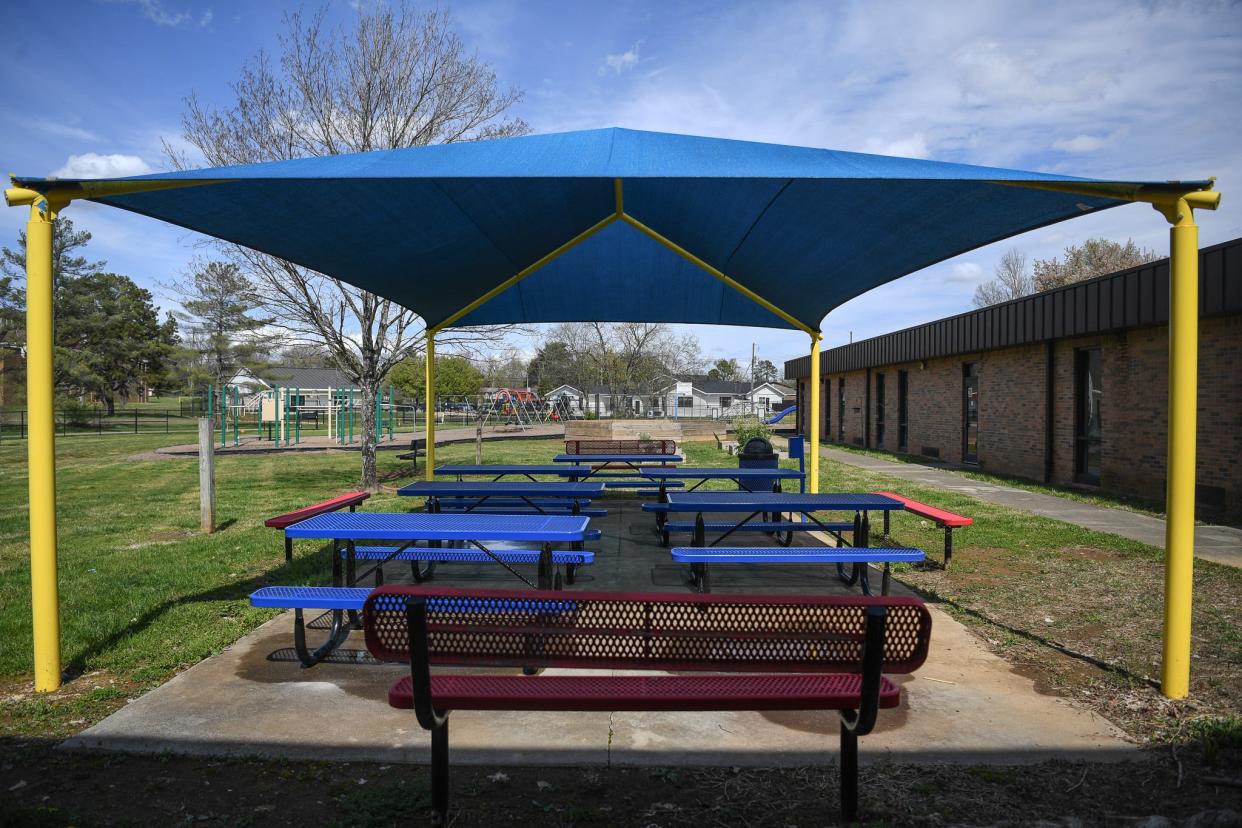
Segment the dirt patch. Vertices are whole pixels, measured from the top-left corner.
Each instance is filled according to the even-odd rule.
[[[1095,547],[1075,546],[1062,548],[1061,552],[1066,555],[1087,560],[1101,562],[1107,562],[1118,561],[1124,558],[1124,556],[1114,551]]]
[[[8,825],[226,825],[311,824],[375,826],[428,823],[429,773],[426,767],[388,764],[201,759],[173,756],[136,756],[58,751],[45,744],[3,744],[5,785],[0,790],[0,823]],[[825,766],[783,769],[454,766],[452,770],[450,824],[460,827],[508,825],[571,826],[774,826],[838,824],[836,767]],[[1135,816],[1158,815],[1179,819],[1207,811],[1242,811],[1242,790],[1211,782],[1241,756],[1219,753],[1213,765],[1196,745],[1185,745],[1176,757],[1168,751],[1149,752],[1142,761],[1114,764],[1052,762],[1020,767],[865,763],[860,774],[862,820],[872,823],[933,825],[978,824],[1073,817],[1088,824],[1128,824]],[[1226,814],[1211,825],[1238,824]]]

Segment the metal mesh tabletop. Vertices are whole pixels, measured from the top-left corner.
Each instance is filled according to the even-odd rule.
[[[464,482],[452,481],[419,481],[403,487],[397,493],[403,496],[441,497],[476,497],[481,498],[495,496],[528,497],[582,498],[588,499],[602,496],[604,487],[603,482],[589,483],[506,481]]]
[[[892,498],[868,493],[823,493],[817,494],[801,493],[743,492],[715,492],[671,493],[667,496],[669,511],[732,512],[800,512],[850,510],[892,511],[904,508],[901,502]]]
[[[669,462],[682,462],[684,458],[680,455],[672,454],[657,455],[649,454],[558,454],[553,459],[556,463],[628,463],[643,464]]]
[[[449,465],[439,466],[433,471],[437,475],[481,476],[524,475],[555,475],[564,477],[585,476],[591,472],[590,468],[563,464],[549,465],[523,465],[519,464],[493,465]]]
[[[641,467],[639,473],[644,476],[653,478],[690,479],[745,479],[758,478],[777,479],[798,479],[804,477],[803,473],[794,469],[705,467],[700,468],[684,467],[671,468],[661,467]]]
[[[499,540],[550,542],[569,542],[586,540],[589,518],[565,515],[527,515],[388,513],[360,513],[332,513],[317,516],[289,527],[284,531],[289,538],[399,540],[474,540],[478,541]]]

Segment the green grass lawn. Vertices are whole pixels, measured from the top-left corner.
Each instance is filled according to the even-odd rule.
[[[301,547],[292,564],[285,564],[280,533],[262,527],[262,519],[354,488],[360,459],[354,451],[217,457],[218,533],[199,536],[196,459],[133,459],[168,441],[162,434],[63,439],[58,444],[59,548],[64,660],[69,680],[61,692],[37,697],[31,691],[25,442],[0,445],[0,536],[0,604],[9,610],[0,643],[0,735],[57,735],[82,729],[134,696],[226,646],[274,614],[248,607],[247,594],[265,583],[324,583],[329,574],[326,556]],[[899,566],[900,577],[972,623],[989,644],[1054,691],[1076,695],[1139,735],[1172,736],[1190,714],[1226,715],[1242,708],[1242,572],[1198,561],[1196,568],[1194,707],[1162,705],[1141,677],[1155,675],[1160,651],[1161,552],[1149,546],[825,461],[821,473],[823,491],[864,491],[887,488],[975,517],[976,525],[956,534],[953,571]],[[486,442],[485,462],[545,462],[562,447],[557,440]],[[377,462],[387,490],[367,503],[371,511],[409,508],[390,491],[409,479],[409,463],[382,451]],[[911,515],[895,516],[893,536],[901,545],[920,546],[938,561],[942,533]],[[684,449],[691,465],[731,465],[736,461],[710,444],[687,444]],[[470,444],[438,448],[440,462],[474,462]],[[1118,667],[1107,671],[1063,654],[1066,649]]]

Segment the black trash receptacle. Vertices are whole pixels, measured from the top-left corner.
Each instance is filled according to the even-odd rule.
[[[773,469],[778,468],[778,456],[769,440],[762,437],[752,437],[738,451],[739,468],[762,468]],[[742,489],[754,492],[772,492],[778,478],[752,478],[740,481]]]

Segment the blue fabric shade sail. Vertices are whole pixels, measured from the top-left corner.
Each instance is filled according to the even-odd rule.
[[[576,321],[654,321],[816,329],[829,310],[874,287],[989,242],[1072,217],[1125,203],[1151,183],[1108,181],[826,150],[616,129],[605,129],[152,175],[108,181],[55,181],[19,177],[18,183],[37,190],[77,184],[85,197],[279,256],[396,301],[422,315],[429,326]],[[594,228],[592,233],[515,282],[513,278]],[[709,271],[703,263],[754,294],[748,296]],[[491,291],[493,298],[463,313]],[[664,241],[699,259],[693,262]]]

